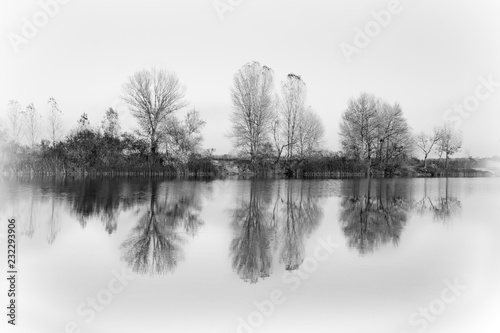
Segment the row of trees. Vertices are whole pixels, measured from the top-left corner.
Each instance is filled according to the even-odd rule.
[[[188,111],[182,119],[170,113],[166,119],[162,120],[154,137],[152,146],[149,134],[150,132],[144,125],[132,133],[122,132],[118,112],[112,108],[108,108],[103,114],[102,122],[97,126],[92,126],[86,113],[82,114],[75,127],[64,137],[61,119],[62,112],[54,98],[48,100],[48,112],[44,120],[32,103],[23,109],[17,101],[9,102],[7,129],[3,130],[4,143],[2,147],[2,168],[14,171],[80,172],[103,171],[142,171],[162,168],[172,172],[198,165],[203,158],[201,129],[205,123],[195,109]],[[158,159],[160,147],[165,153]],[[193,163],[195,156],[198,162]]]
[[[357,172],[360,166],[369,175],[375,170],[391,174],[406,164],[416,150],[423,154],[423,168],[427,169],[427,159],[432,152],[436,152],[440,159],[444,155],[446,169],[450,157],[459,151],[462,145],[461,135],[449,124],[434,129],[432,134],[413,135],[399,103],[391,104],[373,95],[365,93],[350,99],[342,116],[339,135],[342,151],[335,154],[323,152],[322,145],[325,130],[322,121],[307,101],[307,86],[300,76],[291,73],[282,81],[279,89],[275,89],[274,74],[272,69],[257,62],[250,62],[235,73],[231,93],[232,104],[230,137],[240,156],[249,158],[251,170],[268,169],[279,169],[287,171],[307,168],[315,172],[320,167],[324,169],[348,170]],[[174,165],[179,168],[185,166],[196,157],[210,157],[210,152],[202,149],[203,138],[200,132],[206,123],[196,109],[189,110],[182,119],[178,113],[189,105],[184,96],[186,90],[176,74],[162,69],[153,68],[136,72],[124,83],[122,96],[139,127],[132,133],[122,133],[118,113],[112,108],[105,110],[100,126],[91,126],[85,113],[81,115],[77,125],[65,137],[61,119],[62,111],[54,98],[48,98],[45,121],[33,103],[24,108],[15,100],[9,101],[6,137],[14,144],[3,147],[17,164],[26,164],[26,158],[18,158],[19,152],[49,160],[49,164],[62,165],[63,170],[71,164],[86,169],[123,169],[123,165],[149,170]]]
[[[423,153],[424,166],[426,170],[428,157],[434,150],[439,157],[445,156],[445,169],[448,168],[449,157],[460,151],[462,144],[461,133],[456,131],[450,123],[446,123],[441,127],[436,127],[431,135],[422,132],[414,136],[404,116],[401,106],[397,103],[391,104],[370,94],[363,93],[358,97],[350,100],[346,109],[342,116],[340,127],[340,134],[342,150],[345,156],[358,161],[365,166],[367,175],[371,173],[371,169],[392,173],[397,169],[406,164],[416,151]]]
[[[427,160],[430,153],[435,152],[439,157],[439,161],[445,154],[445,168],[448,168],[449,157],[460,151],[462,144],[462,140],[461,133],[454,130],[450,123],[446,123],[443,127],[435,127],[432,133],[430,134],[421,131],[415,138],[415,146],[422,152],[424,163],[424,168],[427,168]]]
[[[307,91],[305,83],[300,76],[290,73],[281,85],[280,95],[274,91],[274,73],[269,67],[260,65],[257,61],[245,65],[235,74],[231,93],[233,108],[231,115],[232,126],[229,136],[233,141],[235,147],[242,153],[250,157],[251,165],[255,166],[259,160],[268,157],[274,157],[277,164],[282,157],[286,163],[293,159],[303,160],[318,152],[324,134],[324,130],[321,120],[311,107],[307,105]]]
[[[32,102],[24,108],[21,105],[17,100],[9,100],[7,108],[7,127],[4,131],[8,140],[16,144],[26,143],[28,146],[33,147],[39,143],[45,131],[47,137],[53,144],[61,139],[63,133],[61,117],[62,112],[58,104],[54,98],[50,97],[47,102],[47,109],[45,120],[42,115]]]
[[[341,154],[336,154],[335,163],[321,161],[333,155],[322,151],[322,141],[324,134],[324,128],[320,118],[307,103],[307,88],[300,76],[290,73],[282,83],[278,94],[274,89],[274,75],[272,69],[257,62],[245,64],[234,76],[234,81],[231,93],[233,108],[230,118],[232,125],[229,136],[240,153],[249,157],[252,167],[265,158],[274,158],[275,164],[283,159],[285,168],[289,167],[291,161],[296,161],[295,166],[317,169],[317,164],[326,165],[341,164],[338,169],[354,170],[351,160],[365,169],[366,174],[371,174],[374,170],[391,174],[406,164],[417,150],[423,153],[424,171],[427,167],[427,158],[434,150],[440,158],[445,155],[445,169],[448,169],[449,158],[460,150],[462,145],[461,133],[454,130],[451,124],[447,123],[440,127],[436,127],[432,135],[424,134],[414,135],[398,103],[391,104],[371,94],[363,93],[358,97],[350,99],[342,117],[339,132],[342,150]]]

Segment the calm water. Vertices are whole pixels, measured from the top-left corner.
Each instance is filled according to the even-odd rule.
[[[75,325],[83,332],[382,332],[475,332],[479,326],[494,330],[500,302],[500,178],[450,179],[326,180],[237,180],[191,181],[123,178],[76,180],[2,180],[0,190],[0,215],[3,221],[15,216],[18,224],[19,244],[19,332],[64,332],[67,326]],[[430,308],[429,317],[419,312],[421,308]],[[451,289],[450,284],[458,284],[466,289]],[[124,280],[117,277],[128,272]]]

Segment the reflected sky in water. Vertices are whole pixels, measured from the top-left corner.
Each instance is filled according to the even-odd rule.
[[[20,275],[20,322],[27,329],[36,328],[38,332],[62,332],[70,319],[80,324],[83,333],[118,329],[123,332],[181,330],[185,332],[237,332],[238,317],[244,318],[255,309],[254,302],[268,299],[273,288],[283,290],[288,300],[255,332],[302,331],[316,327],[318,332],[417,332],[417,327],[409,325],[408,316],[440,295],[446,280],[461,280],[469,290],[430,326],[426,332],[459,332],[481,320],[486,321],[499,303],[499,266],[500,180],[496,178],[450,179],[258,180],[179,180],[135,178],[49,179],[5,179],[1,181],[1,219],[15,217],[18,222]],[[74,313],[79,304],[105,287],[113,271],[128,269],[137,278],[88,324]],[[304,273],[304,263],[313,256],[319,244],[328,237],[340,246],[294,289],[282,277]],[[54,316],[40,315],[40,307],[53,309]]]

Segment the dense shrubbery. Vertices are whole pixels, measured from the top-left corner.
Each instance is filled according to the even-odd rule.
[[[149,154],[149,147],[146,141],[134,135],[126,133],[119,136],[110,136],[91,129],[83,129],[68,135],[65,140],[51,144],[45,140],[33,147],[21,146],[11,142],[3,144],[1,148],[1,154],[4,158],[1,162],[0,167],[3,171],[12,173],[19,172],[64,173],[77,173],[122,172],[152,172],[175,173],[214,173],[215,169],[209,158],[200,154],[191,154],[187,163],[183,163],[172,156],[168,158],[161,153],[151,158]]]

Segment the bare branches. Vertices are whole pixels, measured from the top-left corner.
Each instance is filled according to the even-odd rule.
[[[119,122],[119,116],[117,111],[110,107],[110,108],[106,111],[101,124],[101,127],[105,135],[109,137],[117,137],[120,133],[121,128]]]
[[[30,103],[26,108],[24,113],[25,127],[25,134],[27,138],[29,144],[33,147],[37,144],[39,139],[40,133],[40,125],[39,121],[41,117],[33,103]]]
[[[296,145],[295,149],[297,158],[304,159],[311,156],[314,153],[318,151],[321,145],[324,134],[324,127],[322,122],[318,115],[310,108],[301,114],[297,127],[296,134]]]
[[[387,169],[391,164],[396,163],[410,153],[412,146],[412,139],[410,133],[410,129],[403,114],[401,107],[397,104],[391,105],[379,99],[374,96],[363,93],[358,98],[350,100],[347,108],[342,117],[342,122],[340,128],[340,133],[343,150],[347,156],[360,160],[364,160],[367,168],[367,173],[370,173],[371,164],[378,164],[380,168]]]
[[[443,152],[445,155],[445,168],[448,169],[448,163],[449,157],[461,150],[462,144],[462,133],[454,130],[452,124],[448,122],[442,127],[438,129],[438,133],[439,139],[437,142],[436,149],[439,156],[442,156]]]
[[[23,112],[20,103],[16,100],[10,100],[8,103],[8,126],[9,124],[8,132],[10,140],[14,142],[19,144],[22,138],[23,131],[22,120],[22,116]]]
[[[286,140],[284,144],[287,150],[286,156],[287,160],[291,158],[296,147],[295,146],[298,141],[298,133],[297,133],[300,122],[304,116],[306,111],[306,106],[305,106],[307,94],[306,86],[300,77],[294,74],[289,74],[286,81],[282,85],[282,97],[280,101],[281,131],[282,136]]]
[[[185,89],[181,84],[176,74],[160,69],[154,68],[150,70],[143,70],[135,73],[123,87],[123,100],[129,104],[132,114],[138,121],[142,134],[148,137],[150,141],[151,155],[157,155],[158,142],[161,137],[159,127],[167,121],[169,115],[185,107],[188,104],[184,101]]]
[[[245,65],[235,74],[233,86],[231,93],[233,105],[233,110],[231,115],[232,129],[229,135],[232,139],[235,147],[250,155],[252,162],[259,156],[264,145],[269,139],[269,135],[272,129],[272,123],[274,110],[273,89],[273,73],[271,69],[265,66],[261,66],[258,62],[254,62]]]
[[[415,146],[423,153],[424,157],[424,168],[428,167],[427,166],[427,159],[429,155],[440,138],[439,133],[439,131],[436,127],[431,135],[421,132],[416,136],[415,141]]]
[[[49,137],[53,145],[60,140],[63,134],[61,116],[62,112],[59,107],[57,101],[52,97],[50,97],[47,103],[48,105],[48,113],[47,122],[49,134]]]

